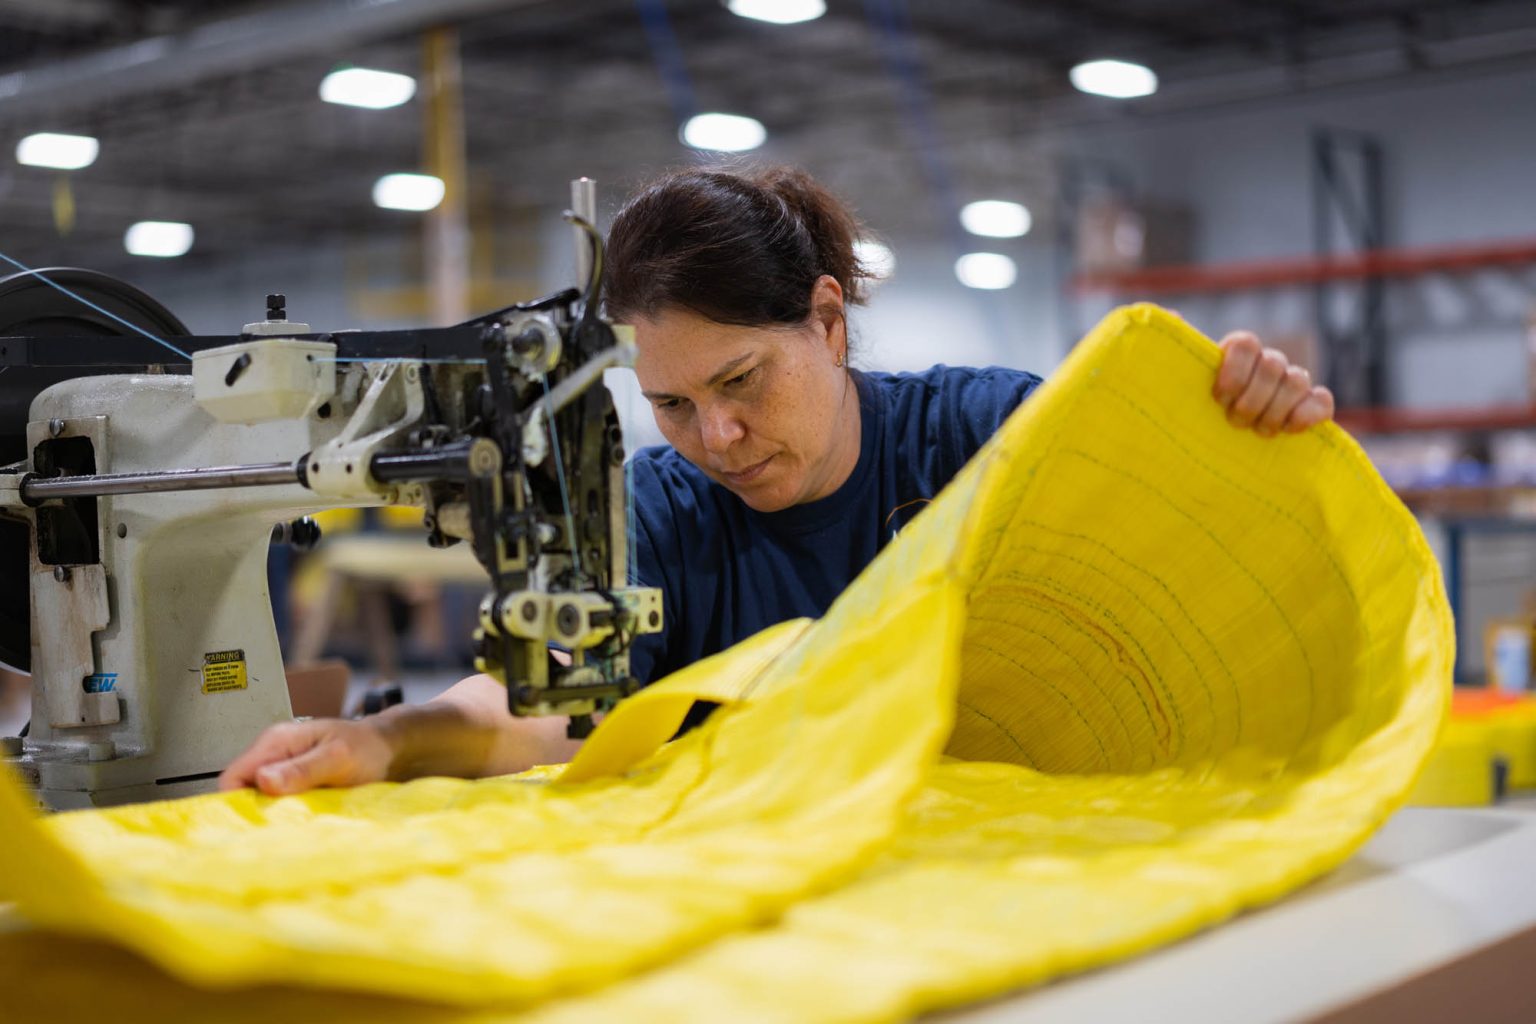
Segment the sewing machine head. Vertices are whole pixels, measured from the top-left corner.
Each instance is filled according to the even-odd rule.
[[[660,592],[629,585],[623,438],[601,371],[631,362],[633,341],[596,314],[602,252],[595,231],[573,216],[593,245],[588,285],[441,329],[320,334],[287,320],[279,296],[269,297],[269,317],[230,337],[191,337],[168,311],[127,285],[84,271],[42,271],[0,279],[0,660],[33,674],[33,718],[24,745],[8,752],[51,807],[88,806],[206,791],[225,764],[268,725],[292,717],[265,578],[266,551],[274,526],[329,507],[398,504],[420,507],[428,544],[470,543],[489,580],[475,638],[477,667],[505,683],[512,713],[571,715],[574,735],[589,730],[592,716],[638,686],[627,667],[632,638],[661,628]],[[550,661],[551,643],[571,651],[570,666]]]

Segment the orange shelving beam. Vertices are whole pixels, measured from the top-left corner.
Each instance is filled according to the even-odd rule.
[[[1339,424],[1352,433],[1359,434],[1447,430],[1484,430],[1536,428],[1536,405],[1502,405],[1470,408],[1408,409],[1385,407],[1361,407],[1339,410],[1334,417]]]
[[[1163,294],[1183,294],[1268,288],[1375,277],[1405,277],[1428,273],[1452,273],[1536,263],[1536,240],[1525,240],[1461,247],[1377,249],[1330,259],[1303,258],[1210,265],[1182,265],[1076,275],[1071,283],[1076,292],[1112,292],[1142,297]]]

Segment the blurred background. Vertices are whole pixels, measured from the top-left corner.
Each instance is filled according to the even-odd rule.
[[[1049,373],[1084,330],[1113,305],[1146,298],[1174,308],[1208,334],[1251,328],[1335,387],[1340,415],[1424,522],[1441,557],[1460,624],[1462,679],[1529,688],[1536,577],[1536,7],[1526,0],[628,0],[328,0],[282,4],[196,0],[0,0],[0,253],[29,267],[86,266],[122,277],[156,296],[196,332],[230,334],[263,315],[267,293],[285,293],[289,317],[322,330],[444,324],[574,283],[573,239],[560,219],[574,176],[597,179],[604,225],[630,188],[665,168],[729,159],[801,164],[856,206],[884,277],[854,321],[859,366],[883,369],[994,363]],[[288,651],[347,657],[362,684],[406,682],[426,693],[463,673],[477,587],[440,571],[366,554],[326,556],[327,544],[392,522],[372,513],[328,524],[329,538],[307,559],[275,555],[274,599]],[[630,380],[613,374],[632,447],[660,439]]]

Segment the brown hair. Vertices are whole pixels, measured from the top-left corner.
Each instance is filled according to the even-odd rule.
[[[853,252],[861,227],[849,208],[805,172],[790,167],[682,169],[657,179],[634,194],[615,218],[608,239],[605,277],[608,314],[615,319],[653,315],[680,306],[718,323],[745,326],[796,325],[809,319],[812,287],[823,274],[838,280],[847,303],[864,302],[863,281],[871,276]]]

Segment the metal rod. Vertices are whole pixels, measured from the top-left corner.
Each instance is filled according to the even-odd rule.
[[[470,444],[465,442],[425,452],[389,453],[375,455],[370,464],[370,473],[376,479],[384,483],[427,480],[463,480],[468,478],[468,458]]]
[[[29,477],[22,482],[21,495],[24,501],[35,502],[60,498],[183,491],[290,484],[300,482],[299,470],[293,461],[249,465],[132,473],[89,475],[54,478]]]
[[[595,227],[597,218],[596,203],[596,181],[587,177],[582,177],[571,181],[571,209],[573,213]],[[573,226],[576,250],[576,280],[579,286],[585,292],[592,268],[592,241],[580,226]]]
[[[530,408],[522,429],[522,447],[524,459],[531,465],[539,465],[547,453],[548,447],[542,437],[543,428],[563,408],[600,380],[605,369],[609,368],[634,365],[634,345],[622,342],[598,353],[564,379]]]
[[[603,372],[609,368],[634,366],[634,347],[621,343],[599,352],[557,384],[535,408],[550,417],[564,408],[572,401],[602,379]]]

